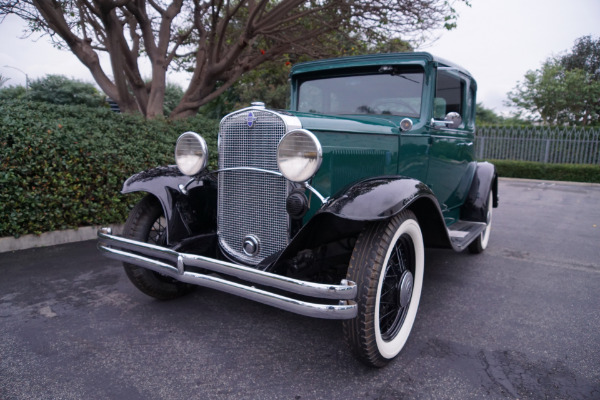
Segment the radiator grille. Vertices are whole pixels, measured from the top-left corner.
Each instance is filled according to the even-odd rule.
[[[247,264],[256,265],[266,257],[282,249],[289,241],[289,218],[285,208],[285,203],[288,192],[288,184],[283,177],[267,173],[248,170],[223,171],[219,175],[218,215],[218,233],[220,245],[227,254]],[[242,111],[228,116],[221,121],[219,143],[219,169],[241,167],[251,167],[274,171],[278,171],[276,160],[276,150],[280,139],[286,132],[286,125],[279,116],[271,112],[253,109],[252,127],[249,127],[248,111]],[[251,234],[260,240],[260,250],[256,255],[248,256],[242,249],[244,238]]]

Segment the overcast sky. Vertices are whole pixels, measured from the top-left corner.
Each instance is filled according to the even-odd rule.
[[[478,81],[478,101],[498,112],[506,113],[508,109],[504,105],[507,92],[511,90],[527,71],[539,68],[546,58],[564,53],[573,47],[575,39],[589,34],[597,39],[600,35],[600,0],[470,0],[471,7],[462,6],[456,7],[459,13],[458,28],[449,32],[443,31],[437,32],[438,40],[418,48],[454,62],[468,69]],[[49,43],[48,38],[42,37],[36,41],[32,38],[21,39],[23,24],[17,17],[8,17],[0,25],[0,75],[10,78],[7,85],[25,84],[25,73],[31,80],[50,73],[64,75],[93,83],[93,79],[87,70],[70,52],[54,49]],[[185,84],[185,77],[173,75],[170,80]]]

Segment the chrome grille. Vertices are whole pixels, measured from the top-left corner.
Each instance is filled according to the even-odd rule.
[[[289,190],[287,181],[282,177],[263,172],[248,170],[222,171],[219,175],[218,214],[218,229],[219,243],[226,253],[247,264],[256,265],[266,257],[280,250],[289,242],[289,218],[285,208],[285,203]],[[286,124],[277,114],[264,110],[251,109],[254,119],[252,128],[248,126],[248,109],[227,116],[221,121],[219,137],[219,169],[242,167],[249,167],[277,171],[276,152],[279,141],[286,132]],[[242,248],[244,239],[251,234],[261,242],[258,253],[252,256],[247,255]]]

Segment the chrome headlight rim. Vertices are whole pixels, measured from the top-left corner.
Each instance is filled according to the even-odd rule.
[[[277,150],[277,165],[279,170],[286,179],[296,183],[303,183],[308,181],[313,178],[320,168],[322,162],[323,154],[322,147],[317,137],[311,132],[305,129],[294,129],[287,133],[280,139]],[[294,170],[288,170],[288,168],[284,162],[282,154],[283,151],[290,150],[285,148],[289,140],[293,140],[294,137],[299,135],[310,139],[310,145],[314,147],[309,152],[314,157],[313,161],[305,162],[302,168]],[[302,153],[302,149],[298,149],[296,153]],[[305,155],[307,153],[306,148],[303,151]]]
[[[175,161],[178,168],[181,173],[188,176],[193,176],[205,169],[208,163],[208,147],[204,138],[196,132],[189,131],[181,134],[177,140],[175,148]]]

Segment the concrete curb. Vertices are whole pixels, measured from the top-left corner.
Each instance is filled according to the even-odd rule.
[[[101,226],[90,226],[86,227],[81,227],[77,229],[72,229],[49,232],[38,235],[31,234],[18,237],[20,238],[8,237],[0,238],[0,253],[28,249],[33,248],[50,246],[89,240],[94,240],[97,236],[97,232]],[[118,234],[122,234],[123,224],[119,225],[108,225],[113,229],[113,233]]]

